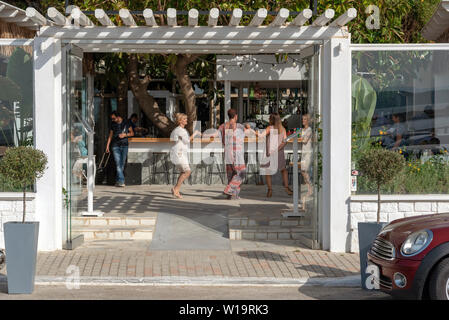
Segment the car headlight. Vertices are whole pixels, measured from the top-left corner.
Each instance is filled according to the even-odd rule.
[[[429,245],[433,238],[433,233],[429,230],[420,230],[422,231],[415,232],[408,236],[404,242],[401,247],[401,251],[402,255],[407,256],[413,256],[418,254],[421,252]]]

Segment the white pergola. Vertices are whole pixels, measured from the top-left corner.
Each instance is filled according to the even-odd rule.
[[[41,226],[39,244],[39,250],[50,250],[61,249],[63,220],[62,213],[63,161],[62,150],[64,142],[63,119],[65,100],[63,49],[66,44],[76,45],[86,52],[112,52],[202,54],[212,53],[230,54],[299,53],[310,45],[320,45],[319,90],[319,101],[321,105],[323,137],[322,149],[323,159],[322,189],[319,197],[321,242],[324,248],[337,252],[347,251],[349,230],[348,215],[350,194],[351,144],[351,62],[350,35],[345,25],[356,16],[356,10],[352,8],[334,20],[335,10],[328,9],[306,26],[312,15],[311,10],[306,9],[301,12],[290,12],[286,8],[271,14],[265,9],[256,10],[249,25],[240,25],[243,14],[248,14],[237,8],[230,12],[221,12],[217,7],[206,12],[192,9],[184,13],[171,8],[164,12],[153,12],[150,8],[136,13],[123,8],[118,12],[106,12],[99,8],[92,13],[100,25],[96,25],[89,17],[91,14],[71,5],[65,14],[53,8],[48,9],[47,18],[32,8],[26,9],[26,16],[39,26],[38,36],[34,39],[35,97],[35,145],[48,155],[48,169],[43,178],[37,182],[36,214]],[[182,27],[176,23],[179,14],[188,14],[188,25]],[[218,25],[220,13],[231,15],[228,25]],[[166,16],[167,25],[158,25],[155,17],[158,13]],[[117,26],[111,21],[110,16],[118,14],[123,25]],[[207,25],[199,26],[200,14],[208,14]],[[275,15],[270,25],[262,25],[269,14]],[[137,15],[143,16],[146,25],[138,25]],[[291,22],[286,22],[290,15],[294,16]]]

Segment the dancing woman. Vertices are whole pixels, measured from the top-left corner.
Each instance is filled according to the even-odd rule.
[[[180,188],[185,179],[189,177],[191,173],[189,162],[189,147],[190,143],[197,134],[202,134],[198,131],[195,131],[193,135],[190,138],[188,131],[184,128],[187,124],[188,120],[187,115],[179,112],[176,116],[177,127],[171,132],[170,140],[175,141],[175,145],[171,148],[170,157],[171,161],[175,164],[176,169],[180,171],[180,174],[178,178],[177,183],[171,190],[173,196],[177,198],[182,199],[182,195],[180,193]]]
[[[222,124],[218,129],[221,135],[224,146],[226,171],[228,180],[228,184],[225,188],[224,192],[228,197],[228,199],[239,199],[240,186],[243,182],[246,175],[246,166],[244,160],[244,145],[245,129],[243,125],[237,122],[237,113],[235,109],[229,109],[228,112],[229,121]]]
[[[273,175],[280,170],[282,175],[283,185],[287,194],[292,196],[293,192],[289,187],[288,182],[288,173],[286,167],[284,149],[287,142],[283,141],[287,138],[286,131],[282,124],[279,114],[274,113],[269,116],[269,126],[261,133],[256,133],[259,138],[267,137],[266,146],[266,155],[269,159],[268,163],[261,164],[261,173],[265,175],[267,186],[267,198],[272,197],[272,175]],[[276,158],[277,156],[277,164],[276,162]]]

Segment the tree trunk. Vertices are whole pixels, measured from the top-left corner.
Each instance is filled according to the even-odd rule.
[[[120,115],[125,119],[129,117],[128,112],[128,101],[127,97],[128,93],[128,80],[126,76],[120,79],[117,89],[117,110]]]
[[[196,55],[178,55],[176,62],[173,68],[177,78],[182,93],[184,97],[186,113],[188,118],[188,122],[186,128],[191,135],[193,132],[193,124],[197,119],[197,114],[196,99],[194,90],[189,76],[187,70],[187,65],[196,60],[198,56]]]
[[[380,223],[380,211],[381,203],[380,188],[380,184],[377,185],[378,198],[377,215],[377,223]]]
[[[26,185],[24,185],[23,190],[23,218],[22,223],[25,223],[26,215]]]
[[[173,129],[176,127],[176,124],[167,117],[160,109],[157,103],[152,96],[148,94],[147,88],[151,78],[147,75],[142,81],[139,77],[137,55],[132,53],[129,58],[128,72],[130,88],[137,100],[139,107],[158,129],[162,132],[164,136],[168,137]]]

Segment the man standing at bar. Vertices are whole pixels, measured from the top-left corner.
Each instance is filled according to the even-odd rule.
[[[244,133],[245,129],[243,125],[237,122],[237,113],[235,109],[229,109],[228,112],[229,121],[222,124],[219,129],[224,147],[226,171],[228,180],[228,184],[225,188],[224,192],[228,197],[228,199],[239,199],[240,186],[244,180],[246,173],[246,168],[244,160],[244,139],[245,135]]]
[[[106,148],[106,152],[109,153],[110,151],[109,147],[112,145],[112,150],[116,166],[117,175],[116,176],[116,186],[121,187],[125,187],[124,168],[126,162],[128,151],[128,137],[134,136],[133,128],[130,126],[129,122],[124,120],[115,110],[109,115],[112,121],[111,126]]]

